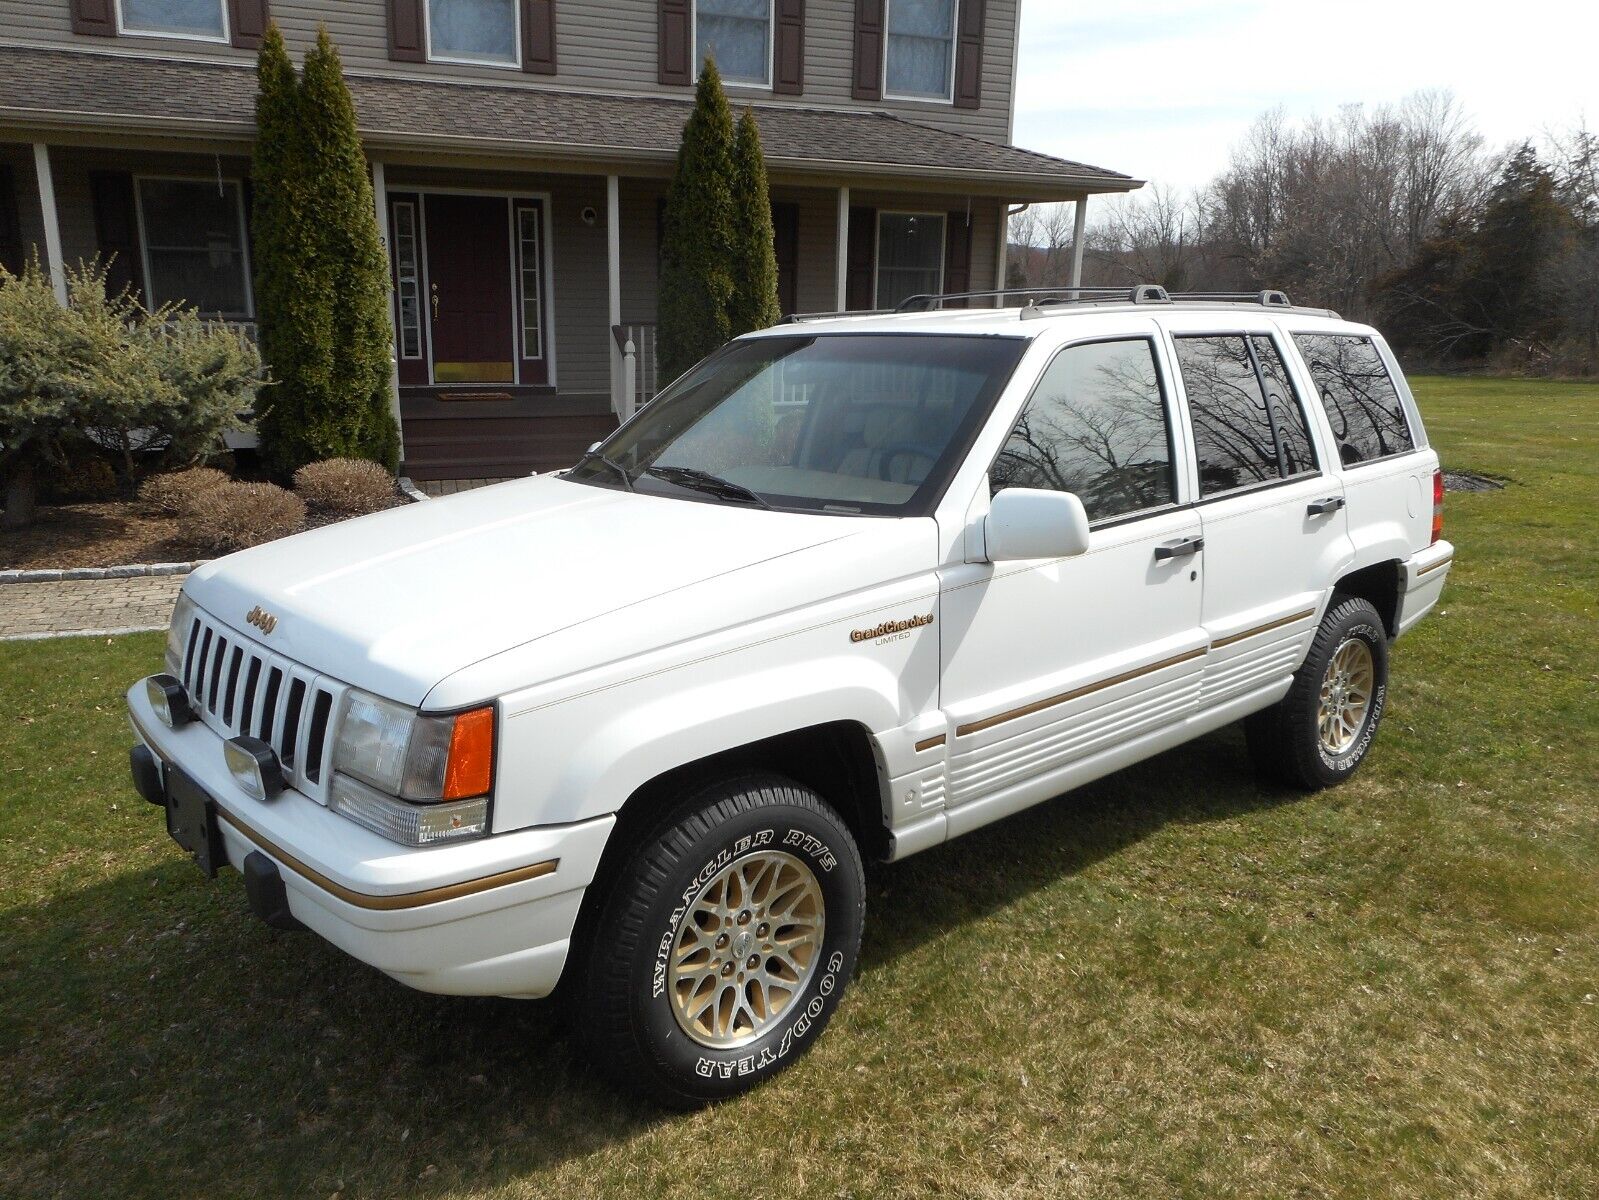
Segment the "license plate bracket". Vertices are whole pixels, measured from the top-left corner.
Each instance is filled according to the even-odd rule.
[[[229,865],[214,802],[204,789],[175,764],[169,764],[165,769],[166,821],[168,833],[177,844],[189,852],[200,869],[209,877],[214,877],[222,866]]]

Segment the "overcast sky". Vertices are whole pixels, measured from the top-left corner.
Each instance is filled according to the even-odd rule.
[[[1423,88],[1450,88],[1492,146],[1573,123],[1585,110],[1590,126],[1599,123],[1599,0],[1519,0],[1492,5],[1469,0],[1193,0],[1023,0],[1015,140],[1019,145],[1185,188],[1206,183],[1224,164],[1230,147],[1261,112],[1280,103],[1293,116],[1334,113],[1344,103],[1382,104]]]

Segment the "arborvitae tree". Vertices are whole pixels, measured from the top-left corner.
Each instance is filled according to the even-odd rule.
[[[730,330],[733,336],[774,325],[780,318],[774,234],[768,179],[757,122],[752,111],[747,108],[737,124],[734,149],[733,176],[735,249],[733,253],[734,291],[729,313]]]
[[[371,186],[339,57],[324,27],[299,82],[275,25],[264,38],[258,66],[257,136],[253,171],[256,298],[263,350],[274,380],[257,423],[267,457],[274,470],[285,477],[305,463],[331,457],[365,457],[396,468],[399,440],[389,404],[388,270],[378,233]]]
[[[662,380],[673,380],[732,336],[729,311],[734,289],[734,230],[733,157],[734,130],[731,112],[713,61],[708,58],[698,81],[695,106],[686,124],[666,204],[660,282],[658,365]]]
[[[301,92],[308,197],[318,237],[319,264],[327,273],[336,302],[331,309],[333,359],[329,400],[334,417],[326,445],[316,445],[317,458],[352,457],[376,460],[392,471],[397,467],[399,438],[390,403],[392,335],[389,313],[389,269],[376,218],[374,196],[358,131],[352,97],[345,82],[338,52],[324,26],[319,28],[316,46],[306,57]]]

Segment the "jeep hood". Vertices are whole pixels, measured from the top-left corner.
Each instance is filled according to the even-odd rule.
[[[331,525],[216,560],[196,570],[184,589],[212,617],[315,670],[407,704],[420,705],[434,684],[475,663],[540,638],[704,582],[744,572],[825,544],[855,537],[877,521],[766,510],[629,493],[573,483],[546,476],[505,483]],[[257,605],[278,619],[267,636],[247,626],[246,615]],[[662,642],[694,630],[661,629]]]

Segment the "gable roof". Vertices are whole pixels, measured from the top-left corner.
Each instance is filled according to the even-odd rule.
[[[517,86],[420,78],[413,75],[350,72],[347,76],[363,139],[372,151],[426,149],[602,164],[671,165],[692,101],[671,96],[599,94],[523,84]],[[0,100],[0,125],[197,137],[251,137],[254,128],[255,72],[246,64],[12,45],[0,45],[0,75],[7,83]],[[1082,192],[1128,191],[1141,184],[1127,175],[911,121],[894,113],[771,103],[754,105],[770,170],[775,174],[936,180],[1018,199],[1052,199]]]

